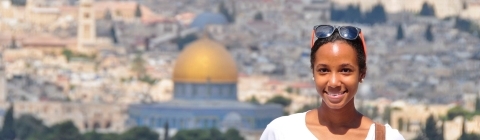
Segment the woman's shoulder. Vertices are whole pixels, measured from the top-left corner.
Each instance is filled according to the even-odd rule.
[[[404,138],[397,129],[392,128],[389,124],[385,124],[385,126],[386,134],[385,132],[386,138],[388,140],[405,140]]]
[[[306,112],[302,112],[304,113],[297,113],[286,116],[282,116],[275,119],[266,126],[269,127],[267,126],[275,127],[284,126],[286,125],[291,126],[291,124],[298,124],[298,122],[305,122],[305,118]]]
[[[260,139],[263,140],[271,140],[288,139],[293,134],[297,135],[302,133],[303,130],[301,125],[304,124],[305,120],[305,113],[295,113],[297,114],[293,114],[286,116],[282,116],[275,119],[268,124],[265,130],[264,130]],[[282,133],[284,132],[288,132],[290,133]]]

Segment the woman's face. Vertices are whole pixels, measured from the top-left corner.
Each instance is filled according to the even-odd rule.
[[[337,41],[325,44],[318,49],[315,55],[315,59],[313,72],[316,89],[328,107],[332,109],[341,109],[349,102],[353,99],[357,91],[358,85],[361,79],[360,74],[359,68],[357,60],[357,55],[355,51],[352,46],[343,41]]]

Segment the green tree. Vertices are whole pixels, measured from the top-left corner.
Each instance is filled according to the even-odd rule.
[[[47,127],[43,124],[42,120],[40,120],[31,115],[22,115],[16,120],[15,121],[15,132],[16,130],[18,136],[17,138],[21,140],[31,139],[37,137],[38,137],[48,132],[48,127]]]
[[[210,140],[212,139],[223,140],[223,138],[221,132],[217,129],[213,128],[211,129],[199,129],[183,130],[179,130],[172,138],[172,140],[189,140],[193,139],[198,140]]]
[[[136,55],[132,62],[132,67],[131,69],[137,74],[137,78],[139,78],[140,80],[140,78],[144,77],[144,76],[146,72],[145,63],[146,63],[144,59],[143,59],[141,54],[136,54]]]
[[[142,16],[141,5],[138,3],[137,3],[135,11],[135,17],[137,18],[141,18]]]
[[[225,4],[225,1],[221,1],[219,5],[219,9],[218,7],[220,13],[223,14],[229,23],[233,23],[235,20],[235,10],[232,10],[232,12],[229,11]]]
[[[104,18],[106,20],[112,20],[113,19],[112,14],[110,9],[107,9],[105,13]]]
[[[183,130],[179,130],[172,138],[172,140],[189,140],[193,139],[198,140],[242,140],[244,139],[240,134],[238,130],[232,128],[227,130],[226,132],[222,134],[218,129],[214,128],[209,128],[211,129],[197,129]]]
[[[404,33],[402,25],[398,25],[397,29],[397,33],[396,38],[397,40],[401,40],[404,39]]]
[[[463,116],[469,118],[469,112],[465,110],[461,107],[459,106],[455,106],[457,107],[454,107],[447,111],[447,120],[452,120],[457,116]]]
[[[475,112],[478,113],[480,112],[480,97],[478,96],[476,97],[475,106]]]
[[[288,93],[293,93],[294,91],[292,90],[295,90],[291,87],[288,87],[284,90]]]
[[[425,127],[423,131],[424,133],[425,131],[425,136],[429,139],[433,140],[437,140],[442,138],[442,136],[441,132],[437,126],[436,121],[433,115],[432,114],[427,118]]]
[[[72,51],[68,49],[64,49],[62,52],[62,54],[66,57],[67,61],[70,61],[71,59],[74,55]]]
[[[102,140],[119,140],[120,138],[120,134],[112,133],[108,133],[106,134],[102,134]]]
[[[110,36],[112,40],[113,43],[116,44],[118,43],[117,33],[116,32],[115,25],[112,25],[110,29]]]
[[[122,139],[119,134],[113,133],[98,133],[94,131],[90,132],[88,132],[84,134],[83,135],[83,140],[122,140]]]
[[[84,140],[103,140],[103,136],[102,138],[103,135],[98,133],[95,131],[90,131],[92,132],[88,132],[84,134],[83,135]]]
[[[317,108],[317,106],[312,104],[313,105],[305,105],[300,109],[295,112],[297,113],[302,113],[307,111],[313,109]]]
[[[240,134],[240,133],[237,129],[233,129],[231,128],[227,130],[224,135],[224,138],[230,140],[244,140],[244,139]]]
[[[83,138],[78,129],[73,123],[72,121],[66,121],[61,123],[53,125],[50,129],[50,132],[43,138],[41,139],[58,140],[76,140],[83,139]]]
[[[362,104],[358,106],[357,111],[366,116],[369,116],[368,109]]]
[[[139,78],[138,80],[146,83],[150,85],[152,85],[156,83],[158,81],[156,80],[158,79],[152,78],[148,75],[144,75],[140,77]]]
[[[434,37],[432,31],[432,25],[429,24],[427,27],[426,32],[425,30],[425,35],[424,35],[427,41],[431,42],[434,41]]]
[[[383,6],[384,5],[378,4],[377,5],[373,7],[372,11],[368,12],[365,14],[364,23],[370,24],[385,23],[387,20],[387,18],[385,10]]]
[[[147,127],[133,127],[121,135],[121,140],[158,140],[159,138],[159,134],[151,130]]]
[[[263,21],[263,16],[261,12],[257,12],[254,17],[254,20],[257,21]]]
[[[391,124],[391,107],[387,106],[384,108],[383,115],[383,120],[390,124]]]
[[[14,106],[13,102],[7,111],[5,115],[2,129],[0,132],[0,139],[3,140],[13,140],[16,138],[15,125],[14,126],[15,122],[13,115],[14,113]]]
[[[256,97],[257,96],[252,96],[251,98],[247,100],[249,102],[255,104],[260,104],[260,103]]]
[[[422,8],[420,12],[420,15],[425,16],[435,16],[435,11],[434,7],[430,5],[426,2],[424,2],[422,6]]]
[[[169,134],[169,124],[168,123],[169,122],[165,123],[164,128],[164,140],[169,140],[170,139]]]
[[[267,101],[267,103],[273,103],[282,105],[284,107],[289,106],[291,104],[292,100],[288,98],[283,97],[283,96],[278,95],[276,96],[275,96]]]
[[[375,105],[372,109],[371,118],[375,118],[378,117],[378,107],[376,106]]]

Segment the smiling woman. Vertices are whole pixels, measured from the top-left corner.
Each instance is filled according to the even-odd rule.
[[[277,118],[270,123],[264,131],[260,140],[287,140],[300,139],[304,140],[325,139],[348,139],[355,140],[359,139],[372,140],[404,140],[403,136],[396,130],[391,128],[388,124],[382,125],[374,122],[369,118],[358,112],[355,107],[354,102],[358,87],[365,77],[367,68],[366,65],[366,46],[360,29],[352,26],[345,26],[339,27],[328,25],[319,25],[314,27],[311,52],[311,68],[317,92],[322,98],[323,102],[319,107],[305,112]]]

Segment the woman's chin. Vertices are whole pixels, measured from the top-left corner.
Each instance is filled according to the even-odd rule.
[[[333,110],[337,110],[342,109],[345,105],[346,104],[338,103],[332,103],[326,102],[326,104],[328,107],[329,108]]]

